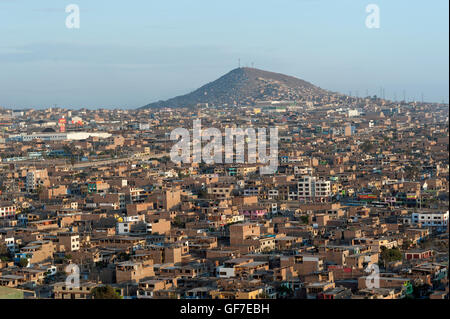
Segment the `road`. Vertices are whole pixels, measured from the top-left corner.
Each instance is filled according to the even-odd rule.
[[[44,160],[13,162],[9,163],[21,166],[31,166],[44,167],[48,166],[63,167],[70,167],[74,169],[81,169],[91,167],[101,166],[105,166],[119,163],[124,162],[133,161],[142,162],[154,158],[158,159],[170,155],[169,153],[160,153],[162,154],[157,154],[141,155],[133,154],[129,156],[121,158],[117,158],[104,160],[91,161],[81,162],[76,163],[73,165],[67,163],[66,160]]]

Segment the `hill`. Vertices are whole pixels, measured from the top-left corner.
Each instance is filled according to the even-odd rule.
[[[166,107],[189,107],[207,103],[209,105],[251,105],[263,101],[300,101],[309,100],[315,96],[331,94],[331,93],[303,80],[290,76],[278,73],[270,72],[253,68],[242,67],[233,70],[214,81],[209,83],[190,93],[185,95],[175,97],[168,100],[155,102],[142,107],[143,108]]]

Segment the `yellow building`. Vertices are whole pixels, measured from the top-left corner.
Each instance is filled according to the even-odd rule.
[[[259,299],[260,297],[263,293],[263,289],[261,288],[257,288],[251,289],[252,288],[249,289],[233,291],[226,291],[214,290],[210,291],[210,296],[211,294],[212,299]]]

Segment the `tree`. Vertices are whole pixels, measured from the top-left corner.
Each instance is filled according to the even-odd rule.
[[[409,166],[406,166],[405,169],[406,177],[410,179],[414,180],[418,179],[421,170],[418,166],[413,164],[414,165]]]
[[[115,261],[121,262],[130,260],[130,255],[124,252],[120,252],[117,256],[117,260]]]
[[[9,253],[6,245],[0,245],[0,256],[9,255]]]
[[[178,216],[176,216],[173,221],[172,223],[173,225],[174,226],[178,228],[185,228],[185,223],[183,222],[182,221],[180,217]]]
[[[73,157],[74,153],[75,153],[75,149],[73,145],[65,145],[63,146],[64,154],[65,156],[69,157]]]
[[[19,262],[19,266],[23,268],[27,267],[29,262],[27,258],[20,258]]]
[[[283,285],[282,285],[278,287],[277,286],[276,290],[280,296],[292,296],[293,292],[293,290]]]
[[[306,215],[302,215],[300,218],[300,220],[303,222],[301,223],[308,224],[309,220],[309,217]]]
[[[168,163],[170,161],[170,157],[168,156],[164,156],[159,159],[160,163]]]
[[[106,261],[99,261],[95,263],[95,267],[100,268],[106,268],[108,264],[108,262]]]
[[[374,150],[374,146],[370,141],[366,141],[360,145],[360,149],[365,153],[366,153],[370,152]]]
[[[95,288],[91,291],[91,297],[94,299],[123,299],[123,298],[120,294],[116,292],[114,288],[108,285],[104,286],[100,286]]]
[[[208,194],[206,190],[200,190],[197,195],[198,195],[198,198],[206,198],[206,197]]]
[[[410,239],[406,239],[403,241],[402,248],[403,249],[405,250],[410,248],[413,243]]]
[[[262,293],[258,295],[258,299],[269,299],[270,297],[266,292],[262,292]]]
[[[385,248],[387,247],[382,246],[382,251],[380,255],[380,259],[382,260],[384,264],[395,261],[399,261],[402,260],[402,254],[399,248],[397,247],[390,249]]]
[[[182,179],[190,176],[190,174],[186,174],[181,172],[178,173],[178,178]]]

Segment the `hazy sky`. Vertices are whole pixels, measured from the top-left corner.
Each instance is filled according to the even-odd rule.
[[[56,104],[62,107],[138,107],[151,102],[187,93],[237,67],[239,57],[241,64],[295,76],[326,89],[362,96],[378,94],[383,86],[387,98],[402,98],[404,89],[408,100],[421,98],[422,92],[426,101],[448,102],[449,72],[449,35],[448,0],[260,0],[167,0],[163,1],[143,0],[120,1],[109,0],[0,0],[0,106],[17,108],[50,106]],[[72,3],[80,7],[80,29],[66,29],[66,6]],[[380,7],[380,29],[366,28],[366,6],[372,2]]]

